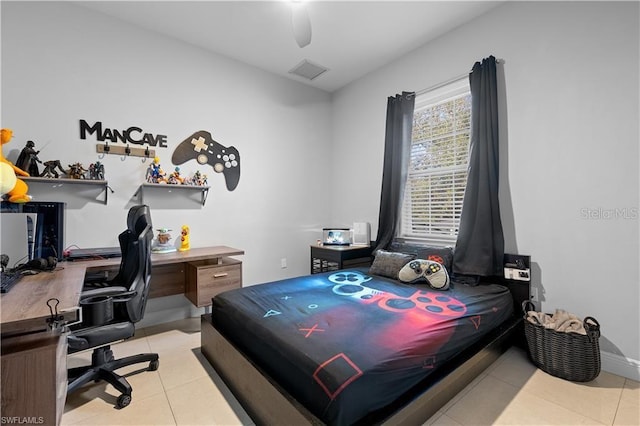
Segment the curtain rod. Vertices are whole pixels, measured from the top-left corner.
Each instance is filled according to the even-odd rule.
[[[446,81],[442,82],[430,87],[415,92],[416,96],[422,95],[423,94],[440,88],[462,79],[468,77],[471,71],[469,72],[450,79]],[[500,64],[504,63],[503,59],[496,58],[496,64]]]
[[[466,77],[468,77],[469,73],[466,73],[437,84],[422,90],[416,92],[416,96],[422,95],[423,94],[440,88],[448,85],[452,83],[460,80]]]

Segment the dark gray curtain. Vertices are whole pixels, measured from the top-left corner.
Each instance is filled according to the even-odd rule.
[[[388,98],[385,140],[383,173],[376,249],[385,248],[394,238],[401,208],[403,188],[406,179],[410,148],[415,98],[415,92],[403,92],[402,94]]]
[[[453,271],[457,274],[476,275],[480,276],[501,275],[503,270],[504,242],[498,197],[499,167],[498,113],[496,59],[491,56],[475,63],[469,76],[472,104],[470,151],[467,185],[464,196],[459,231],[454,254]]]

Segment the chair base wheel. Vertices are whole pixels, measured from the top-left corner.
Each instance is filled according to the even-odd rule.
[[[125,407],[129,405],[131,401],[131,395],[125,394],[121,394],[117,399],[116,403],[116,407],[120,409]]]

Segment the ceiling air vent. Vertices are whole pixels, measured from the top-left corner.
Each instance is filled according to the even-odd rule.
[[[312,80],[314,79],[328,70],[329,69],[316,64],[314,64],[305,59],[300,63],[290,70],[289,73],[302,77],[308,80]]]

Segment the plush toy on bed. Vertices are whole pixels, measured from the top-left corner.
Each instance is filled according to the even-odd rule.
[[[398,277],[400,281],[407,283],[416,283],[422,281],[426,281],[429,286],[435,289],[442,290],[447,290],[449,287],[450,279],[445,267],[439,263],[429,260],[419,259],[415,259],[406,264],[399,272]]]

